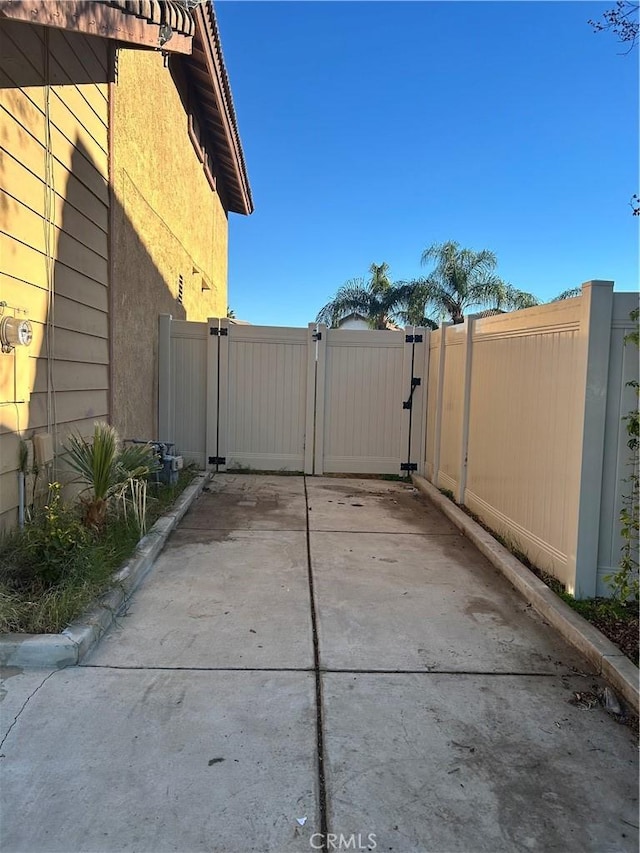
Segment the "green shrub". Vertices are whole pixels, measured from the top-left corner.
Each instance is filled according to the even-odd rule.
[[[114,502],[106,514],[104,528],[100,533],[85,526],[77,512],[62,503],[58,483],[51,486],[47,505],[21,530],[15,530],[0,539],[0,632],[58,633],[81,614],[103,593],[114,585],[113,573],[133,553],[140,538],[137,520],[130,514],[125,518]],[[188,468],[180,472],[178,483],[172,486],[150,484],[149,523],[160,517],[193,478],[193,468]]]
[[[640,586],[638,556],[638,549],[640,537],[640,413],[637,402],[640,391],[640,384],[633,380],[626,383],[628,387],[633,388],[636,399],[636,405],[622,420],[625,424],[629,454],[628,465],[628,475],[624,480],[626,487],[622,495],[622,504],[619,517],[621,534],[623,545],[618,570],[603,579],[609,583],[613,597],[622,603],[630,601],[638,602],[640,598]],[[638,348],[640,337],[638,325],[640,310],[636,309],[630,315],[634,325],[634,330],[625,337],[625,344],[631,344]]]
[[[60,483],[52,483],[49,488],[47,504],[22,531],[16,532],[9,537],[1,553],[2,573],[16,588],[37,581],[46,588],[58,584],[71,575],[82,575],[88,568],[87,546],[91,543],[92,536],[76,514],[61,502]]]

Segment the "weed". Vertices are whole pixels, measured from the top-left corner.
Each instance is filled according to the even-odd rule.
[[[620,532],[623,542],[618,570],[603,579],[610,584],[612,595],[623,604],[634,600],[637,604],[640,597],[640,587],[638,553],[640,534],[640,412],[638,406],[638,398],[640,394],[640,383],[634,379],[625,384],[632,388],[636,401],[635,407],[622,418],[627,434],[627,447],[629,451],[628,467],[629,475],[622,481],[627,485],[622,497],[622,504],[619,516]],[[640,309],[635,309],[630,316],[634,326],[632,332],[625,336],[625,345],[631,344],[638,348],[640,341],[640,329],[638,325]]]
[[[0,543],[0,632],[57,633],[82,613],[103,593],[114,585],[113,574],[134,551],[139,540],[139,532],[134,517],[124,518],[114,506],[106,517],[104,529],[100,535],[86,528],[76,512],[61,503],[58,487],[53,489],[44,511],[22,530],[9,533]],[[193,478],[193,468],[181,472],[177,485],[149,484],[148,517],[151,524],[161,516]]]

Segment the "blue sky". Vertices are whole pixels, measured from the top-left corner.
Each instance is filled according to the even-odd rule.
[[[218,0],[216,7],[256,208],[252,217],[230,216],[229,302],[236,315],[255,324],[306,325],[347,279],[366,275],[370,263],[388,262],[394,281],[420,275],[420,254],[431,243],[454,239],[467,248],[494,250],[501,277],[545,300],[592,277],[616,281],[616,290],[638,289],[638,217],[632,217],[628,199],[638,190],[638,49],[626,57],[613,34],[595,34],[586,22],[614,4],[614,0],[595,2],[241,2]]]

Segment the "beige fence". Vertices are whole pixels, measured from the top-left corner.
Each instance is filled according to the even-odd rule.
[[[637,349],[624,345],[624,336],[633,328],[629,314],[638,304],[637,293],[614,294],[611,282],[590,282],[583,286],[582,296],[517,312],[481,319],[470,318],[460,326],[445,325],[430,336],[425,474],[436,486],[447,490],[536,564],[559,578],[577,598],[607,593],[604,576],[617,568],[621,546],[618,519],[628,471],[628,451],[622,418],[634,405],[634,394],[626,383],[638,377]]]
[[[395,474],[420,468],[425,439],[424,427],[427,342],[426,330],[386,331],[336,330],[310,324],[306,329],[233,324],[225,318],[212,318],[206,323],[173,320],[168,314],[159,319],[159,440],[174,442],[178,452],[201,468],[300,471],[310,474],[332,473]]]

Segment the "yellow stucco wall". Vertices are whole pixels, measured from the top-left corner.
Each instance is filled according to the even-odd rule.
[[[124,49],[118,50],[117,81],[113,91],[113,229],[112,246],[114,254],[113,297],[113,391],[112,420],[124,438],[157,438],[157,334],[159,313],[168,313],[179,319],[200,321],[212,316],[226,316],[227,303],[227,216],[217,193],[211,188],[188,135],[188,118],[169,67],[165,69],[162,56],[153,52]],[[182,304],[177,300],[180,276],[183,283]],[[203,279],[210,289],[203,289]]]

